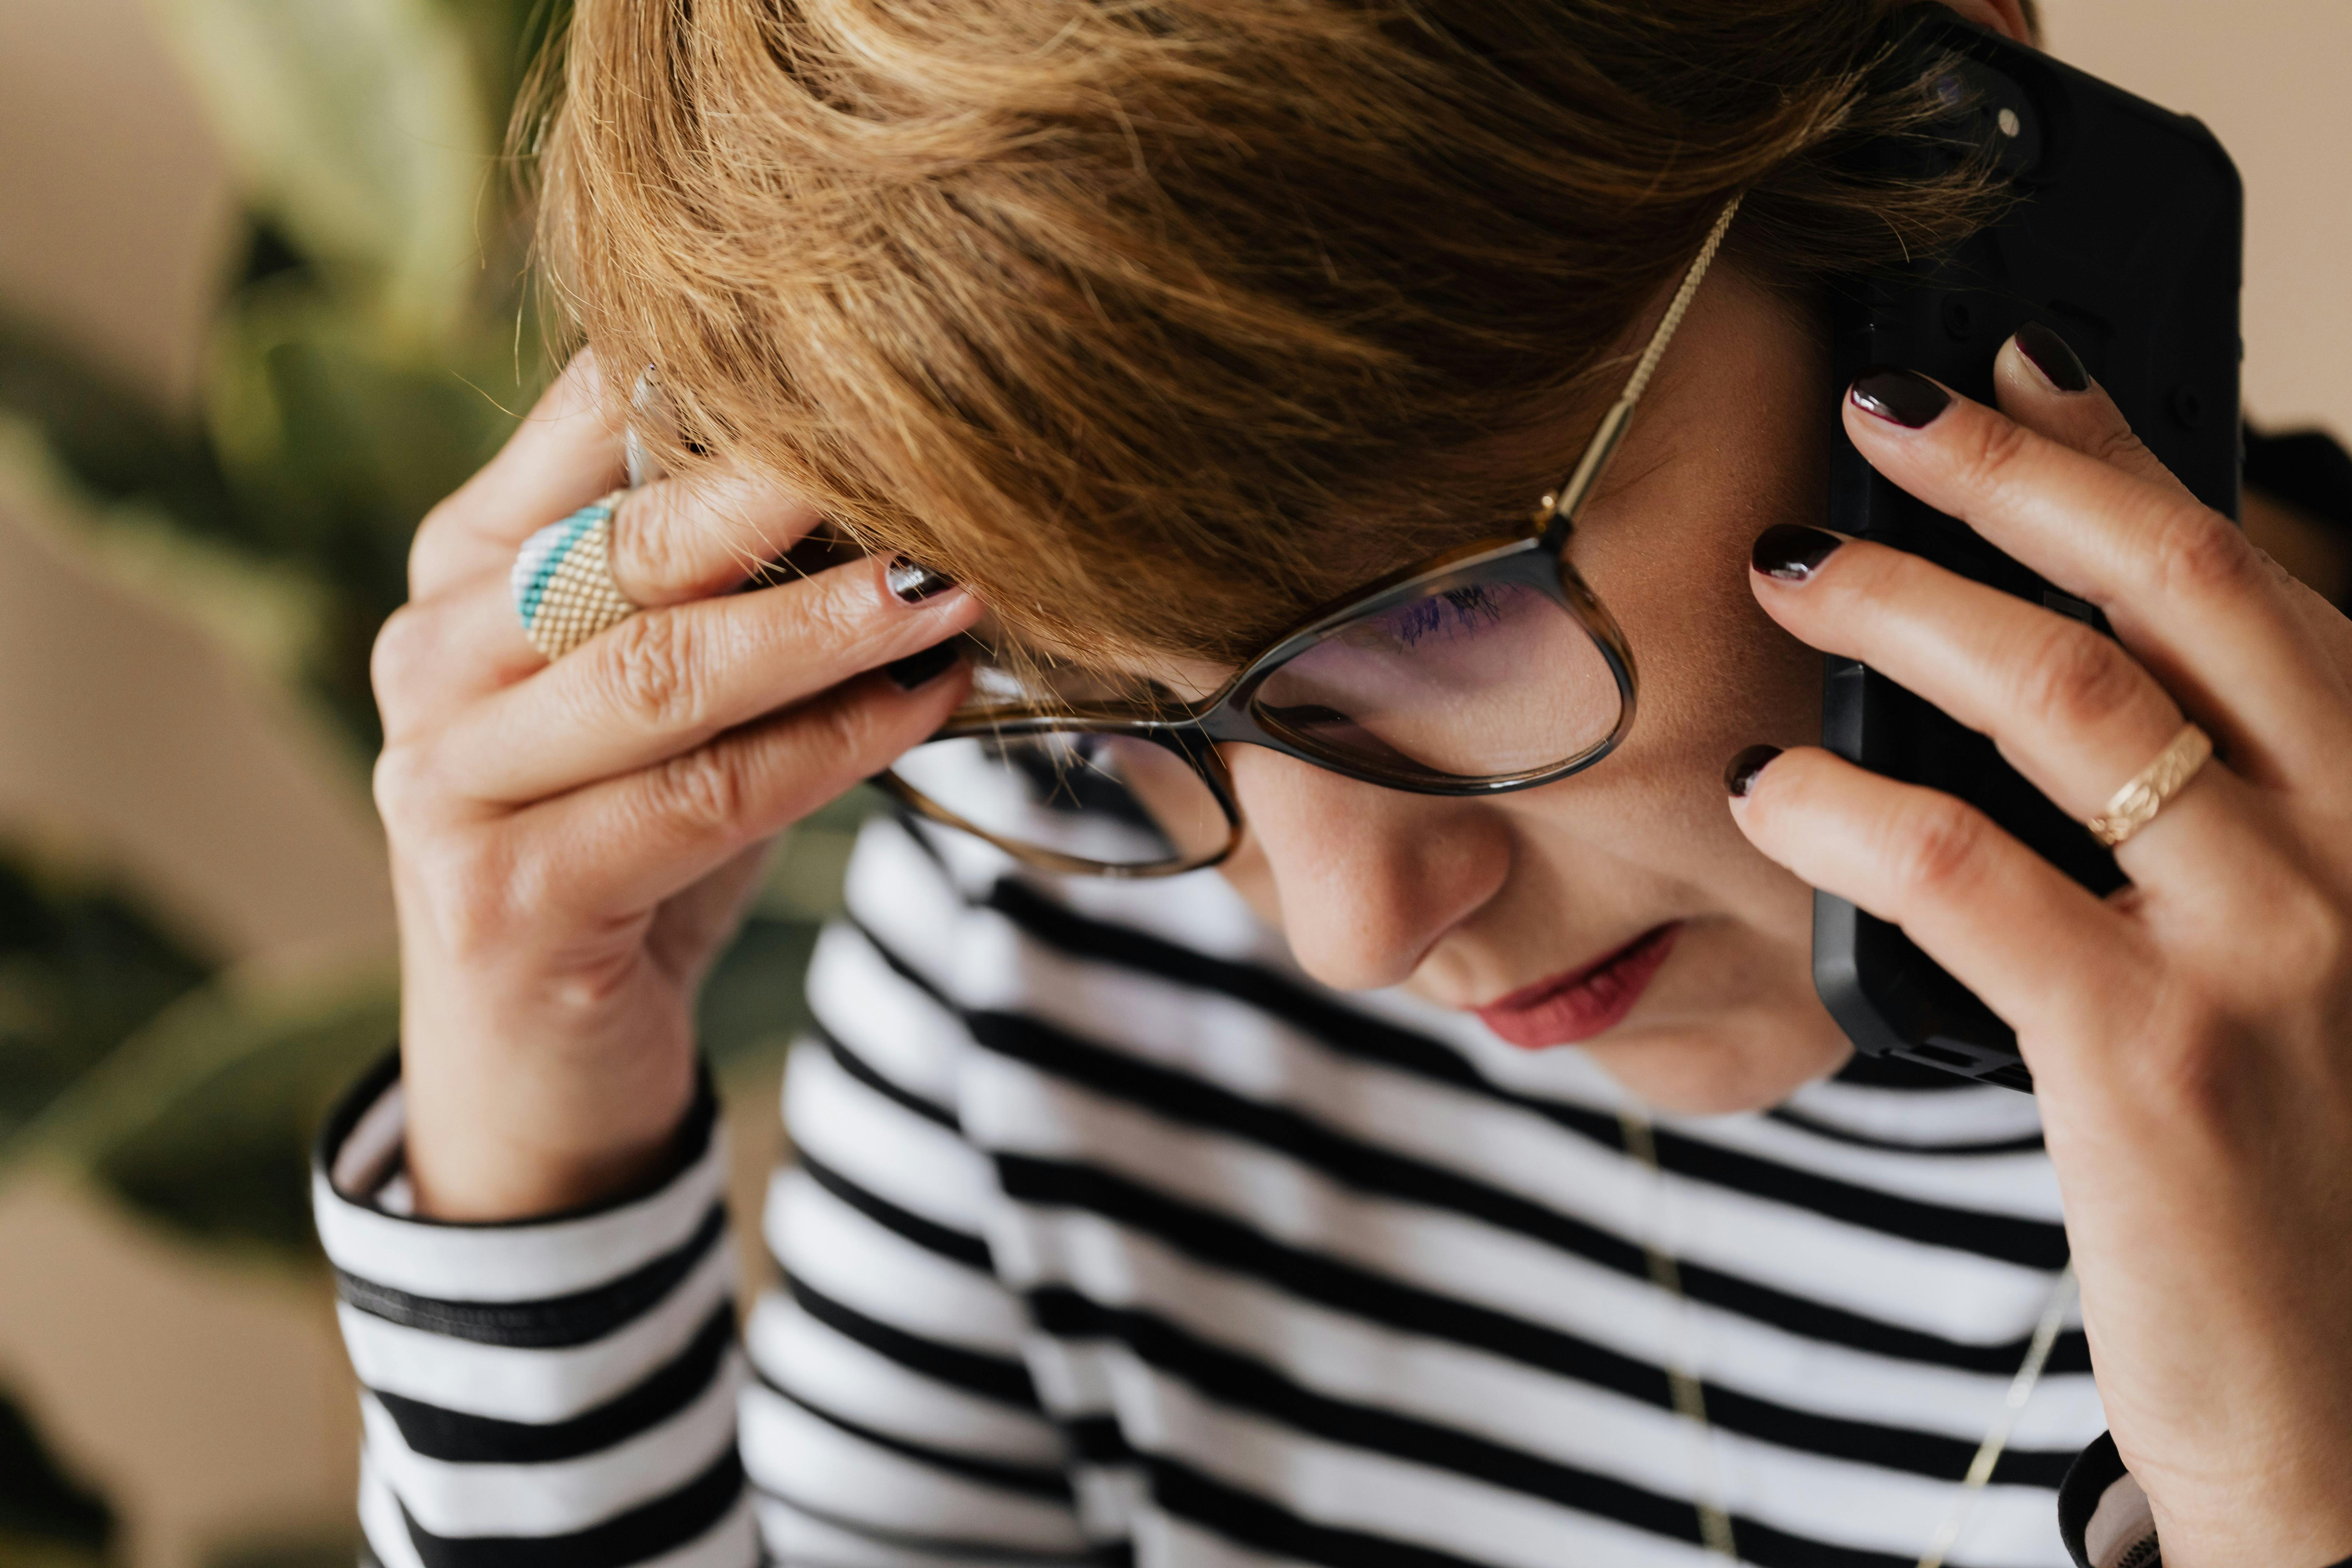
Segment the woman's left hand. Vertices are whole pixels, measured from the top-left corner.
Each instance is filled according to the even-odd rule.
[[[1895,924],[2013,1026],[2040,1093],[2046,1139],[2061,1184],[2099,1388],[2120,1452],[2152,1501],[2168,1568],[2317,1568],[2352,1552],[2352,622],[2286,574],[2164,471],[2099,388],[2063,392],[2011,342],[1997,363],[1998,413],[1903,372],[1865,378],[1843,409],[1851,438],[1879,471],[2106,616],[2118,638],[1870,542],[1760,542],[1754,588],[1767,613],[1807,644],[1864,662],[1995,740],[2005,757],[2069,815],[2090,819],[2191,720],[2210,734],[2219,754],[2116,853],[2130,886],[2096,898],[1956,798],[1869,773],[1816,748],[1788,752],[1757,773],[1733,811],[1753,844],[1807,881]]]

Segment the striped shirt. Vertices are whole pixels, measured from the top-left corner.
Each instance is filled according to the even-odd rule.
[[[1949,1512],[2068,1258],[2057,1191],[2030,1096],[1864,1061],[1760,1114],[1655,1120],[1655,1166],[1627,1154],[1618,1089],[1577,1050],[1517,1051],[1476,1023],[1395,993],[1340,995],[1307,982],[1220,878],[1066,885],[1028,876],[979,844],[885,819],[867,828],[808,981],[818,1029],[792,1052],[782,1109],[796,1157],[774,1175],[760,1230],[778,1275],[737,1336],[719,1142],[707,1094],[659,1190],[581,1214],[495,1226],[425,1223],[400,1212],[400,1096],[392,1063],[355,1091],[323,1139],[316,1205],[366,1410],[362,1521],[385,1567],[1029,1568],[1085,1563],[1154,1568],[1672,1568],[1706,1563],[1697,1499],[1719,1502],[1744,1562],[1796,1568],[1910,1568]],[[2152,1562],[2144,1500],[2113,1457],[2079,1322],[2069,1321],[1950,1560],[1977,1568]],[[1707,1426],[1677,1413],[1672,1368],[1697,1379]],[[1679,1297],[1653,1284],[1649,1247],[1678,1260]],[[2062,1541],[2059,1483],[2094,1440],[2070,1495]]]

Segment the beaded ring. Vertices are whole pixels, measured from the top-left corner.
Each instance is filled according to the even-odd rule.
[[[510,575],[511,593],[526,637],[551,662],[642,609],[627,597],[612,578],[609,555],[612,520],[624,491],[616,491],[531,535],[519,550]]]

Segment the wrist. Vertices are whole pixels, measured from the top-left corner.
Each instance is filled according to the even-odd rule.
[[[403,1078],[406,1115],[405,1166],[419,1216],[475,1223],[524,1219],[604,1203],[659,1183],[675,1157],[677,1139],[698,1097],[698,1069],[688,1017],[614,1021],[587,1037],[550,1034],[529,1015],[500,1026],[495,1008],[442,1008],[414,997],[404,1010]]]
[[[2352,1510],[2344,1495],[2352,1489],[2352,1472],[2347,1472],[2344,1485],[2326,1489],[2260,1485],[2208,1510],[2180,1508],[2155,1491],[2148,1498],[2166,1568],[2341,1568],[2352,1552]]]

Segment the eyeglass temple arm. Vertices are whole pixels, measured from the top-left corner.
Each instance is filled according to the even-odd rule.
[[[1544,532],[1570,530],[1622,440],[1635,408],[1720,248],[1742,199],[1736,194],[1722,210],[1687,270],[1615,404],[1611,406],[1568,480],[1539,504],[1536,521]]]

